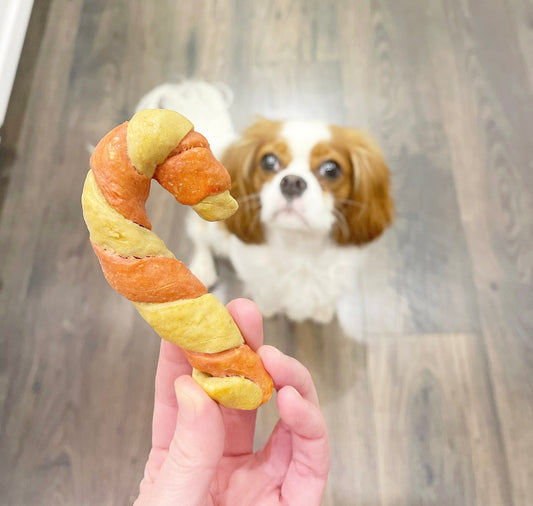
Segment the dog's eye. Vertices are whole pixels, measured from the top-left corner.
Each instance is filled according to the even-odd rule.
[[[342,170],[338,163],[332,160],[329,160],[322,163],[319,168],[319,174],[323,177],[330,180],[337,179],[342,174]]]
[[[260,163],[261,167],[264,171],[271,172],[277,172],[280,168],[280,162],[276,155],[272,153],[269,153],[264,155],[261,159]]]

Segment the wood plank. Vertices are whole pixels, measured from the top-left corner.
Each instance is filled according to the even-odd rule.
[[[0,128],[1,141],[0,146],[0,217],[5,197],[12,165],[16,158],[16,144],[25,116],[24,112],[28,102],[35,69],[35,63],[37,59],[50,6],[50,0],[34,3],[28,26],[27,33],[19,63],[17,85],[13,87],[6,114],[9,118],[9,124]]]
[[[474,335],[426,335],[405,337],[399,340],[387,338],[375,339],[368,345],[368,373],[373,397],[380,487],[382,504],[407,505],[440,505],[475,504],[494,505],[511,504],[506,462],[502,461],[503,443],[497,431],[498,419],[492,399],[492,390],[482,339]]]
[[[530,339],[533,331],[531,268],[533,257],[531,253],[533,207],[531,197],[532,174],[524,147],[532,119],[526,112],[531,104],[528,92],[531,84],[515,46],[514,29],[507,19],[508,13],[500,4],[493,2],[489,12],[501,20],[500,40],[485,40],[483,46],[478,43],[475,25],[469,22],[474,14],[483,21],[485,15],[472,3],[465,7],[467,16],[452,9],[447,34],[454,43],[453,55],[440,53],[435,62],[441,72],[447,75],[449,85],[440,87],[439,96],[443,104],[448,134],[451,142],[454,177],[470,253],[473,261],[479,308],[494,386],[495,399],[498,409],[512,489],[513,505],[529,504],[533,470],[530,456],[533,449],[533,431],[529,422],[533,414],[533,388],[530,380],[533,368]],[[510,68],[511,64],[516,70],[512,93],[505,93],[507,85],[502,78],[490,74],[489,68]],[[498,49],[503,40],[512,47],[510,51],[503,53]],[[487,58],[492,59],[491,65],[487,65]]]
[[[515,0],[508,0],[508,11],[514,23],[514,28],[517,32],[521,55],[523,59],[525,68],[528,74],[528,79],[531,84],[533,81],[533,53],[530,48],[533,47],[533,32],[530,21],[533,17],[533,4],[530,2],[518,2]]]

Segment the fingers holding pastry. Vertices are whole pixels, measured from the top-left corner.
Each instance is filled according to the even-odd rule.
[[[264,346],[257,350],[271,376],[278,392],[276,399],[280,420],[266,445],[259,451],[269,466],[273,477],[278,480],[281,488],[280,494],[283,504],[300,505],[318,505],[324,491],[330,464],[330,454],[326,423],[318,404],[318,397],[309,372],[303,365],[295,359],[287,356],[271,346]]]
[[[269,400],[272,394],[274,385],[261,360],[255,352],[263,342],[263,333],[261,313],[253,302],[246,299],[236,299],[228,304],[227,308],[242,335],[246,337],[246,343],[217,353],[205,353],[189,351],[185,352],[190,363],[194,367],[193,378],[214,398],[226,407],[250,410],[255,408]],[[231,396],[233,391],[239,391],[243,393],[238,399]]]
[[[243,336],[245,336],[246,344],[256,352],[263,343],[263,321],[261,312],[255,303],[248,299],[240,298],[233,300],[227,304],[227,308]]]
[[[294,387],[304,399],[317,406],[319,405],[317,393],[310,373],[306,367],[296,359],[286,355],[273,346],[266,345],[259,348],[258,353],[265,367],[272,377],[276,390],[280,391],[283,387],[288,386]]]
[[[253,407],[243,407],[239,409],[252,409],[265,402],[270,398],[273,390],[273,381],[265,369],[259,356],[247,345],[242,345],[216,354],[197,353],[186,351],[189,361],[194,368],[193,376],[199,383],[208,387],[210,392],[220,391],[220,395],[228,398],[227,388],[231,390],[231,385],[240,385],[239,389],[246,389],[246,395],[241,404]],[[231,400],[231,404],[223,403],[226,407],[239,407]]]
[[[326,424],[323,416],[318,406],[307,400],[294,388],[290,386],[285,386],[278,392],[277,403],[282,425],[290,432],[292,452],[281,489],[281,496],[286,504],[303,505],[318,505],[323,494],[326,483],[330,465],[330,451]]]

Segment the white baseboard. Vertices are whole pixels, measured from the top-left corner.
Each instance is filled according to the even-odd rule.
[[[22,48],[28,23],[30,17],[33,0],[0,0],[0,127],[3,124]]]

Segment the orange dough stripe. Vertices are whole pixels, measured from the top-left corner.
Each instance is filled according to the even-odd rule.
[[[196,205],[207,196],[219,194],[231,188],[231,178],[222,164],[215,159],[209,147],[208,141],[200,134],[193,130],[187,134],[176,149],[170,153],[167,159],[158,166],[154,174],[154,178],[181,203],[185,205]]]
[[[189,270],[184,263],[178,260],[166,257],[124,258],[93,243],[93,248],[100,262],[104,275],[111,286],[128,300],[135,302],[167,302],[180,299],[195,298],[207,293],[207,289]]]
[[[108,133],[97,145],[91,157],[90,164],[99,188],[109,204],[124,217],[150,230],[151,224],[146,213],[145,204],[149,194],[151,178],[142,175],[132,165],[127,152],[126,134],[128,121]]]
[[[195,368],[216,377],[233,376],[237,375],[242,376],[256,383],[261,389],[263,393],[263,403],[269,399],[273,389],[273,383],[271,378],[265,370],[261,360],[257,354],[247,345],[242,345],[231,349],[214,354],[208,354],[184,350],[190,364]]]

